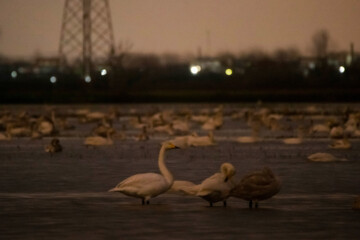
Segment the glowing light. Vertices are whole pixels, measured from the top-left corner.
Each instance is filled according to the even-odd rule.
[[[85,76],[85,81],[86,83],[90,83],[91,81],[91,77],[89,76]]]
[[[310,70],[311,69],[315,69],[316,65],[314,62],[310,62],[309,65]]]
[[[198,65],[194,65],[190,67],[190,72],[194,75],[198,74],[201,70],[201,67]]]
[[[57,82],[57,78],[55,76],[51,76],[50,79],[51,84],[52,83],[56,83]]]
[[[106,69],[102,69],[101,72],[101,76],[103,76],[107,75],[107,70]]]
[[[12,71],[11,73],[11,77],[14,78],[15,78],[19,75],[18,74],[16,71]]]
[[[345,67],[344,66],[340,66],[339,68],[339,72],[342,73],[346,72],[345,71]]]
[[[233,72],[232,69],[229,68],[225,70],[225,74],[229,76],[232,75]]]

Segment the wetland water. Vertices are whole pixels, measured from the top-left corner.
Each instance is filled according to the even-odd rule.
[[[147,172],[158,172],[157,159],[161,141],[172,138],[165,134],[152,134],[148,141],[137,142],[132,139],[139,131],[128,126],[125,131],[127,135],[126,140],[115,140],[112,146],[88,147],[83,145],[84,140],[96,123],[80,124],[76,118],[68,118],[75,125],[75,129],[60,132],[58,137],[63,147],[63,151],[52,156],[44,151],[44,146],[50,142],[51,138],[34,139],[23,137],[0,142],[0,239],[223,239],[357,239],[360,234],[360,211],[352,210],[352,204],[356,196],[360,194],[360,139],[356,137],[350,138],[352,149],[332,149],[328,147],[330,140],[327,136],[319,134],[304,138],[304,143],[297,145],[285,145],[281,138],[293,135],[293,131],[287,130],[271,131],[264,128],[260,133],[264,141],[251,144],[243,144],[233,141],[237,137],[251,134],[249,128],[243,120],[232,117],[234,112],[246,108],[258,109],[257,105],[224,105],[224,125],[214,132],[216,145],[172,150],[166,153],[166,164],[176,179],[198,182],[218,171],[222,162],[231,162],[236,168],[238,178],[250,171],[269,166],[282,180],[282,189],[276,196],[259,204],[259,209],[248,209],[248,203],[238,198],[229,198],[227,208],[216,202],[211,209],[204,199],[165,194],[150,200],[150,205],[142,207],[140,199],[131,198],[119,193],[106,192],[123,179],[133,174]],[[113,105],[123,112],[113,124],[115,128],[120,129],[129,122],[130,115],[135,112],[142,113],[154,108],[154,105]],[[325,104],[318,106],[319,112],[312,111],[303,118],[320,119],[318,114],[340,118],[346,105]],[[308,161],[306,157],[315,152],[328,152],[349,161],[321,163]],[[197,113],[206,108],[212,109],[218,105],[183,104],[175,105],[176,109],[191,109]],[[31,106],[4,106],[11,111],[18,112],[25,109],[30,112],[42,111],[45,106]],[[305,105],[269,105],[269,109],[275,109],[279,112],[289,108],[305,109]],[[207,133],[197,124],[192,124],[191,129],[202,135]],[[108,105],[91,106],[93,111],[108,111]],[[60,111],[88,106],[71,106],[55,106]],[[155,109],[172,109],[172,105],[155,105]],[[353,104],[349,107],[354,111],[359,111],[359,105]],[[284,120],[284,124],[295,124],[288,120]]]

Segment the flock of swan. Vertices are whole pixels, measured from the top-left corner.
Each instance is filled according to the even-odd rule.
[[[258,201],[270,198],[279,192],[281,184],[277,176],[267,167],[259,171],[252,172],[244,176],[239,180],[235,179],[235,167],[230,163],[223,163],[220,167],[220,172],[206,178],[199,185],[186,180],[174,180],[172,174],[166,167],[164,159],[166,151],[174,148],[203,147],[216,145],[218,137],[218,130],[223,128],[225,120],[243,125],[250,133],[231,137],[226,139],[241,144],[255,144],[266,140],[271,135],[276,140],[280,140],[282,144],[301,145],[309,139],[320,138],[329,141],[328,150],[341,149],[341,151],[352,148],[352,139],[360,138],[360,110],[347,107],[339,108],[332,112],[317,106],[311,105],[293,109],[289,105],[278,108],[265,107],[260,104],[253,107],[244,107],[225,111],[223,104],[213,108],[204,108],[197,111],[188,108],[163,110],[154,107],[146,113],[140,112],[136,109],[130,109],[122,111],[116,108],[111,108],[107,111],[93,111],[89,108],[68,108],[60,110],[55,107],[47,107],[38,113],[31,113],[25,110],[17,112],[4,108],[0,109],[0,141],[10,141],[15,138],[26,137],[32,139],[51,138],[50,143],[44,146],[45,152],[52,154],[63,151],[59,138],[73,135],[83,138],[83,146],[97,147],[112,145],[117,141],[131,141],[138,142],[152,139],[165,140],[160,150],[158,163],[161,174],[151,173],[136,174],[122,181],[109,191],[120,192],[126,195],[142,199],[142,204],[148,204],[150,199],[164,193],[172,193],[199,197],[209,202],[211,207],[214,203],[222,201],[225,207],[227,198],[232,197],[240,198],[249,202],[249,207],[258,206]],[[325,150],[307,156],[307,161],[322,162],[348,161],[346,158],[335,156]],[[81,125],[93,128],[85,136],[75,130]]]
[[[230,163],[223,163],[220,168],[220,172],[216,173],[205,179],[198,185],[186,180],[174,180],[173,176],[166,166],[165,161],[165,150],[179,148],[171,142],[165,141],[162,145],[159,154],[158,163],[159,169],[161,174],[155,173],[146,173],[136,174],[125,179],[119,183],[113,188],[108,191],[113,192],[119,192],[131,197],[140,198],[143,204],[149,204],[151,199],[161,194],[168,193],[194,196],[199,197],[209,202],[211,208],[214,203],[222,201],[226,207],[226,201],[230,196],[240,198],[249,201],[249,207],[252,208],[252,202],[255,201],[255,207],[258,208],[258,201],[269,199],[280,191],[281,183],[278,177],[274,175],[270,169],[266,167],[263,171],[250,173],[244,177],[238,182],[232,179],[236,172],[235,167]]]

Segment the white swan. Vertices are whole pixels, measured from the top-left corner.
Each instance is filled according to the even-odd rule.
[[[342,138],[344,139],[335,140],[330,144],[329,145],[330,148],[337,149],[350,149],[352,146],[348,139],[346,138]]]
[[[329,134],[330,138],[342,138],[344,135],[344,128],[341,126],[336,126],[332,127]]]
[[[98,146],[109,145],[113,145],[113,141],[111,137],[111,135],[115,133],[116,132],[111,129],[107,131],[107,136],[106,138],[101,136],[92,136],[88,137],[84,140],[84,144],[87,146],[91,145],[92,146]]]
[[[236,142],[241,143],[255,143],[261,141],[261,139],[255,136],[240,136],[242,137],[237,137],[235,140]]]
[[[235,170],[234,166],[230,163],[223,163],[220,168],[220,173],[216,173],[203,181],[200,185],[194,187],[197,189],[196,195],[204,199],[210,203],[210,207],[214,205],[212,204],[220,201],[223,201],[224,206],[226,206],[226,200],[229,196],[230,192],[234,185],[231,179],[235,174]]]
[[[10,140],[11,138],[11,136],[4,132],[0,132],[0,141],[5,140]]]
[[[315,153],[308,156],[308,160],[315,162],[328,162],[343,161],[347,161],[347,159],[343,158],[338,158],[336,157],[331,154],[327,153],[323,153],[319,152],[320,153]]]
[[[291,144],[296,145],[294,144],[299,144],[303,143],[303,140],[305,132],[304,128],[299,127],[297,131],[297,137],[294,137],[286,138],[282,140],[284,144]]]
[[[253,201],[255,201],[255,207],[258,208],[258,201],[265,200],[270,198],[279,192],[281,188],[281,182],[273,173],[267,166],[261,171],[256,171],[248,174],[243,177],[240,181],[232,190],[230,195],[234,197],[240,198],[249,201],[249,208],[252,208]]]
[[[169,190],[173,183],[173,177],[171,173],[167,168],[164,161],[165,155],[165,151],[168,149],[172,149],[177,148],[175,145],[169,142],[163,143],[159,153],[158,164],[161,174],[155,173],[146,173],[138,174],[131,176],[127,178],[121,182],[114,188],[109,190],[111,192],[120,192],[128,196],[134,197],[142,199],[142,204],[149,204],[150,199],[164,193]]]
[[[212,131],[210,131],[208,135],[209,136],[194,136],[192,135],[188,136],[187,140],[188,146],[207,146],[214,145],[215,143],[214,135]]]
[[[294,145],[299,144],[301,144],[303,142],[302,138],[296,137],[292,137],[294,138],[286,138],[282,140],[284,144]]]
[[[197,133],[195,132],[194,132],[189,135],[182,136],[178,136],[170,140],[167,141],[169,141],[175,145],[180,148],[185,148],[189,147],[189,136],[190,138],[193,137],[198,137]]]

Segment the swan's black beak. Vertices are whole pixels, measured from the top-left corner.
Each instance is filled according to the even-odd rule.
[[[224,182],[227,182],[229,179],[227,176],[224,180]]]

